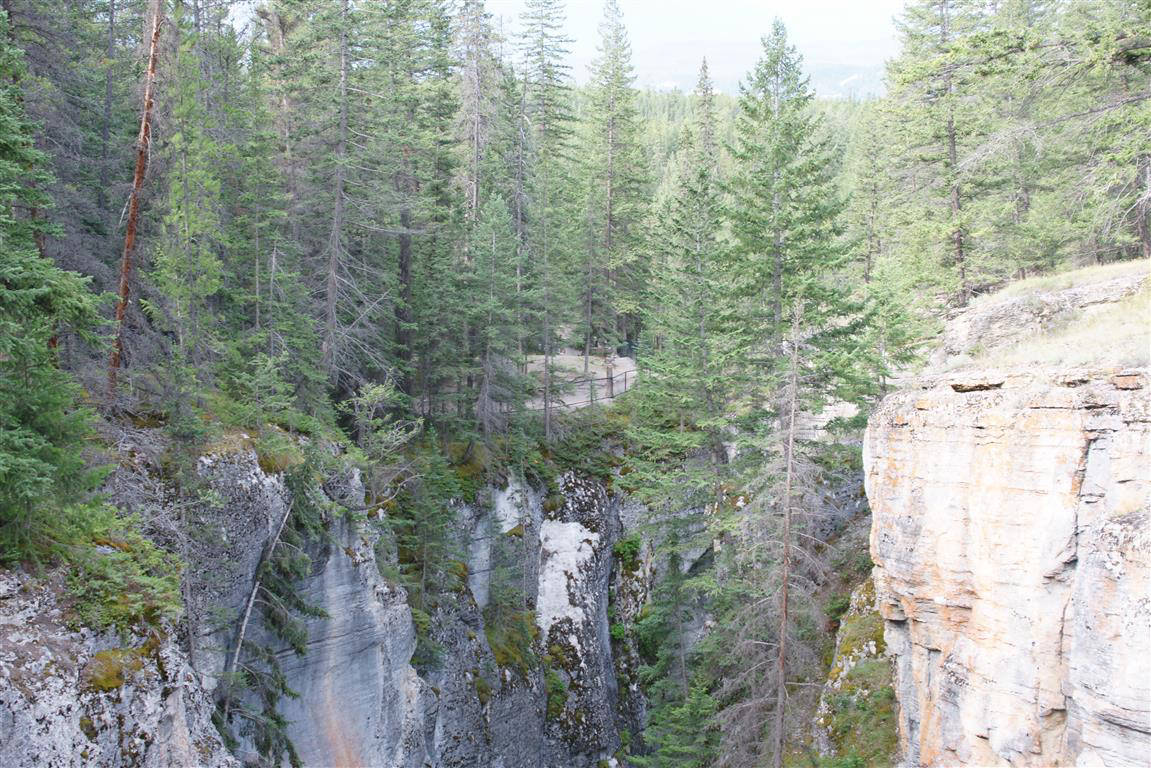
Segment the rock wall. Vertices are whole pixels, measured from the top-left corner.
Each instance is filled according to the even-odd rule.
[[[424,722],[434,696],[430,687],[409,664],[416,646],[416,635],[404,590],[382,579],[374,557],[374,539],[366,525],[359,531],[344,517],[332,523],[331,538],[312,554],[317,572],[298,586],[302,600],[323,610],[326,616],[306,620],[307,650],[303,656],[283,647],[277,656],[290,688],[300,696],[281,700],[278,708],[290,725],[287,732],[304,765],[393,766],[397,768],[422,768],[428,755]]]
[[[620,501],[599,482],[565,473],[550,495],[516,480],[480,493],[484,503],[455,503],[457,550],[465,555],[467,579],[431,616],[427,642],[436,649],[435,662],[418,671],[412,663],[418,637],[405,590],[386,575],[395,572],[395,550],[385,518],[352,520],[331,504],[324,533],[306,544],[313,571],[295,586],[303,602],[322,610],[323,616],[300,617],[307,630],[307,653],[298,654],[261,625],[260,611],[254,611],[246,638],[274,651],[289,688],[300,695],[277,704],[303,765],[398,768],[590,768],[614,764],[622,730],[639,729],[643,699],[631,679],[619,690],[616,655],[635,657],[629,641],[612,641],[608,606],[617,592],[626,596],[628,616],[639,610],[648,571],[622,573],[612,550],[621,533]],[[240,720],[234,754],[229,754],[211,722],[215,695],[264,551],[293,501],[283,477],[264,468],[245,435],[196,460],[197,489],[180,492],[164,479],[165,446],[159,436],[140,429],[120,439],[123,459],[106,488],[113,503],[146,521],[149,532],[185,559],[185,619],[160,640],[137,638],[131,643],[66,627],[66,612],[50,582],[19,572],[0,571],[0,766],[195,766],[227,768],[259,757]],[[513,573],[522,590],[531,651],[518,663],[499,656],[490,644],[484,609],[492,598],[493,574],[500,569]],[[365,490],[350,466],[344,476],[327,479],[320,501],[362,507]],[[114,662],[124,668],[113,685],[89,685],[90,667]]]
[[[63,573],[37,578],[24,571],[0,571],[0,764],[8,768],[238,768],[239,764],[225,748],[210,719],[213,705],[209,695],[199,684],[179,646],[169,634],[127,638],[68,626]]]
[[[1151,549],[1151,381],[1146,370],[966,372],[922,381],[915,387],[887,398],[870,420],[863,448],[867,491],[873,514],[871,545],[879,610],[885,621],[885,643],[895,659],[901,745],[907,764],[930,766],[1146,765],[1151,751]]]

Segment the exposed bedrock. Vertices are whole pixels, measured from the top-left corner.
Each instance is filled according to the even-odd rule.
[[[1148,528],[1151,463],[1151,382],[1146,369],[1114,370],[965,372],[922,381],[917,387],[888,397],[870,420],[864,448],[867,493],[873,513],[871,545],[879,610],[885,621],[886,645],[895,658],[901,744],[907,764],[930,766],[1146,765],[1151,751],[1151,532]]]

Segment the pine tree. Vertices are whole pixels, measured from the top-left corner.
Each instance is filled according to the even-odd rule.
[[[1043,52],[1034,88],[1044,101],[1046,143],[1058,147],[1060,158],[1043,186],[1055,190],[1060,197],[1058,209],[1036,212],[1035,220],[1053,227],[1065,222],[1071,225],[1061,233],[1064,241],[1075,244],[1071,255],[1079,263],[1097,263],[1124,258],[1151,257],[1151,157],[1145,137],[1151,128],[1151,90],[1146,87],[1151,71],[1151,16],[1144,3],[1115,0],[1100,2],[1074,1],[1055,14],[1054,28],[1039,50]],[[1067,83],[1069,87],[1054,87],[1055,83]]]
[[[230,214],[224,217],[226,247],[222,255],[226,290],[220,291],[214,302],[229,331],[220,341],[221,359],[216,374],[217,384],[244,413],[237,416],[249,428],[259,429],[267,421],[303,427],[299,414],[319,415],[327,412],[326,376],[322,372],[319,337],[312,314],[312,300],[302,276],[299,241],[292,235],[298,219],[291,215],[294,188],[282,156],[284,135],[276,124],[275,101],[268,95],[279,86],[270,80],[276,67],[268,53],[258,48],[252,52],[251,67],[245,71],[236,64],[226,75],[235,85],[230,92],[233,102],[227,108],[235,141],[222,144],[219,171],[224,209]]]
[[[60,270],[39,252],[36,241],[45,223],[28,212],[45,208],[50,201],[42,190],[53,181],[45,169],[47,158],[33,146],[33,128],[26,116],[19,84],[25,71],[21,52],[9,40],[6,14],[0,13],[0,562],[49,555],[64,519],[62,508],[88,489],[88,476],[80,449],[89,427],[89,414],[77,404],[80,392],[70,374],[59,368],[56,341],[65,330],[90,334],[96,322],[96,306],[85,280],[75,273]]]
[[[741,85],[740,113],[736,123],[736,141],[731,150],[740,167],[730,184],[730,215],[739,265],[734,272],[738,290],[751,300],[754,314],[745,325],[750,334],[746,340],[749,347],[757,347],[756,334],[765,333],[758,338],[779,339],[788,321],[784,308],[790,288],[788,278],[829,259],[836,230],[833,191],[827,176],[830,160],[819,121],[811,109],[814,96],[802,71],[800,56],[788,42],[783,24],[777,20],[770,35],[763,39],[763,55],[745,83]]]
[[[641,768],[706,768],[714,764],[720,748],[718,731],[714,727],[713,720],[716,710],[716,702],[708,693],[705,684],[694,683],[682,703],[672,708],[661,718],[653,720],[644,735],[652,747],[652,755],[643,757],[631,756],[628,761]]]
[[[467,220],[474,221],[478,215],[489,184],[494,184],[495,179],[482,177],[491,173],[493,167],[487,156],[500,111],[499,79],[502,75],[498,60],[493,51],[495,36],[490,23],[490,15],[485,10],[482,0],[465,0],[458,17],[458,56],[460,63],[458,75],[459,111],[457,118],[459,142],[464,159],[460,166],[461,174],[460,183],[464,191]]]
[[[618,337],[634,343],[637,336],[641,291],[648,273],[637,244],[646,210],[649,184],[640,139],[630,44],[617,0],[606,0],[600,31],[599,58],[592,64],[587,123],[588,133],[585,161],[588,187],[587,244],[580,269],[584,364],[586,374],[591,347],[598,344],[614,345]]]
[[[654,521],[662,538],[656,554],[667,562],[649,612],[640,625],[641,646],[647,647],[647,666],[640,672],[651,708],[651,757],[637,761],[638,765],[672,766],[701,765],[714,746],[714,702],[704,718],[697,710],[707,691],[692,681],[686,628],[705,588],[698,578],[684,574],[683,554],[709,545],[712,534],[705,522],[722,505],[727,471],[723,434],[733,393],[728,384],[736,350],[730,346],[732,323],[738,309],[728,291],[725,277],[729,254],[725,243],[717,159],[714,96],[705,61],[701,67],[693,119],[679,145],[683,166],[676,175],[669,199],[657,207],[653,231],[652,288],[644,328],[651,345],[642,349],[643,384],[633,396],[636,418],[629,435],[634,443],[637,492],[661,512]],[[670,510],[695,509],[687,515]]]

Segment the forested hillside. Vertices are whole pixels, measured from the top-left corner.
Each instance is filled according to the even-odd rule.
[[[101,494],[126,430],[152,430],[170,442],[163,467],[173,486],[211,502],[196,480],[197,457],[235,441],[248,442],[303,500],[340,451],[363,470],[368,495],[347,513],[385,514],[399,544],[395,580],[406,588],[420,641],[416,666],[437,663],[426,625],[460,587],[451,505],[515,474],[555,493],[560,472],[579,471],[644,502],[661,575],[636,622],[612,622],[612,640],[638,648],[636,680],[647,702],[647,727],[619,752],[628,764],[661,768],[778,766],[798,760],[823,673],[829,572],[865,573],[870,563],[840,562],[826,544],[834,490],[859,474],[858,430],[893,376],[913,369],[946,315],[1017,278],[1151,256],[1151,11],[1144,0],[910,0],[898,23],[902,52],[888,64],[886,97],[862,102],[817,100],[782,21],[762,31],[762,53],[735,95],[715,92],[703,49],[692,93],[637,90],[624,2],[604,1],[597,58],[587,74],[569,72],[564,14],[594,12],[583,3],[537,0],[505,35],[475,0],[6,0],[0,18],[0,564],[66,565],[85,622],[122,628],[180,620],[182,541],[167,527],[115,512]],[[269,766],[294,757],[275,703],[290,693],[269,653],[245,644],[246,613],[216,720],[228,743],[241,687],[263,696],[257,741]],[[311,567],[298,545],[320,518],[301,503],[280,525],[250,600],[278,601],[268,621],[288,638],[312,610],[291,588]],[[490,607],[518,664],[535,664],[528,602],[512,573]],[[817,440],[804,427],[831,405],[836,415]],[[888,743],[838,766],[872,765]],[[623,562],[639,538],[614,545]]]

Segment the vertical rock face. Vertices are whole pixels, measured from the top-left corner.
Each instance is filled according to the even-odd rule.
[[[281,700],[279,709],[289,724],[288,733],[304,765],[385,765],[397,768],[421,768],[427,756],[424,729],[425,714],[433,697],[430,689],[410,664],[416,641],[411,612],[403,590],[390,584],[380,576],[374,557],[372,537],[343,519],[334,524],[331,546],[314,558],[320,565],[317,574],[301,583],[299,591],[304,601],[323,610],[326,617],[307,620],[307,653],[301,656],[286,648],[279,652],[281,668],[298,698]]]
[[[871,546],[879,610],[884,619],[886,645],[895,658],[901,746],[909,764],[935,766],[1145,765],[1151,750],[1151,534],[1148,528],[1151,491],[1151,386],[1146,369],[1055,374],[982,372],[924,381],[919,388],[888,397],[870,420],[864,448],[867,493],[873,512]]]
[[[165,633],[146,638],[120,638],[114,633],[100,633],[68,627],[63,574],[38,579],[23,571],[0,571],[0,764],[8,768],[236,768],[240,765],[227,751],[210,720],[213,704],[207,692],[200,687],[173,637]]]
[[[306,654],[297,654],[253,613],[245,638],[275,653],[288,688],[300,695],[275,703],[304,766],[342,765],[387,768],[582,768],[613,764],[622,729],[635,730],[642,719],[642,695],[630,684],[620,699],[615,652],[635,652],[610,638],[608,614],[614,584],[624,614],[634,619],[646,590],[646,569],[620,573],[612,549],[621,532],[620,503],[600,482],[565,473],[546,502],[542,491],[512,479],[506,488],[491,490],[491,504],[457,504],[456,550],[466,559],[466,581],[440,600],[426,630],[436,661],[417,671],[412,662],[418,639],[406,591],[384,575],[394,571],[396,553],[385,519],[352,521],[346,514],[325,514],[325,532],[306,543],[313,571],[294,585],[301,602],[322,610],[322,615],[299,617],[307,631]],[[211,721],[215,695],[264,552],[293,502],[282,476],[266,470],[245,440],[197,460],[199,496],[189,499],[165,484],[155,451],[131,450],[107,488],[115,505],[156,522],[165,544],[185,559],[185,619],[162,639],[123,641],[67,627],[60,584],[0,569],[0,766],[17,768],[73,765],[228,768],[259,758],[245,728],[236,729],[235,757],[228,752]],[[517,616],[532,648],[509,661],[492,647],[506,640],[508,627],[485,627],[485,606],[495,597],[499,573],[521,593]],[[360,508],[365,493],[356,471],[350,467],[322,487],[325,499]],[[139,443],[147,447],[152,436],[139,433]]]
[[[619,519],[602,485],[567,473],[558,481],[564,504],[541,525],[539,588],[536,617],[544,647],[553,659],[550,684],[549,710],[565,745],[586,764],[611,754],[619,745],[615,719],[617,688],[612,658],[608,618],[609,581],[612,573],[612,546],[618,535]],[[563,702],[558,707],[555,691],[561,679],[564,687]]]

